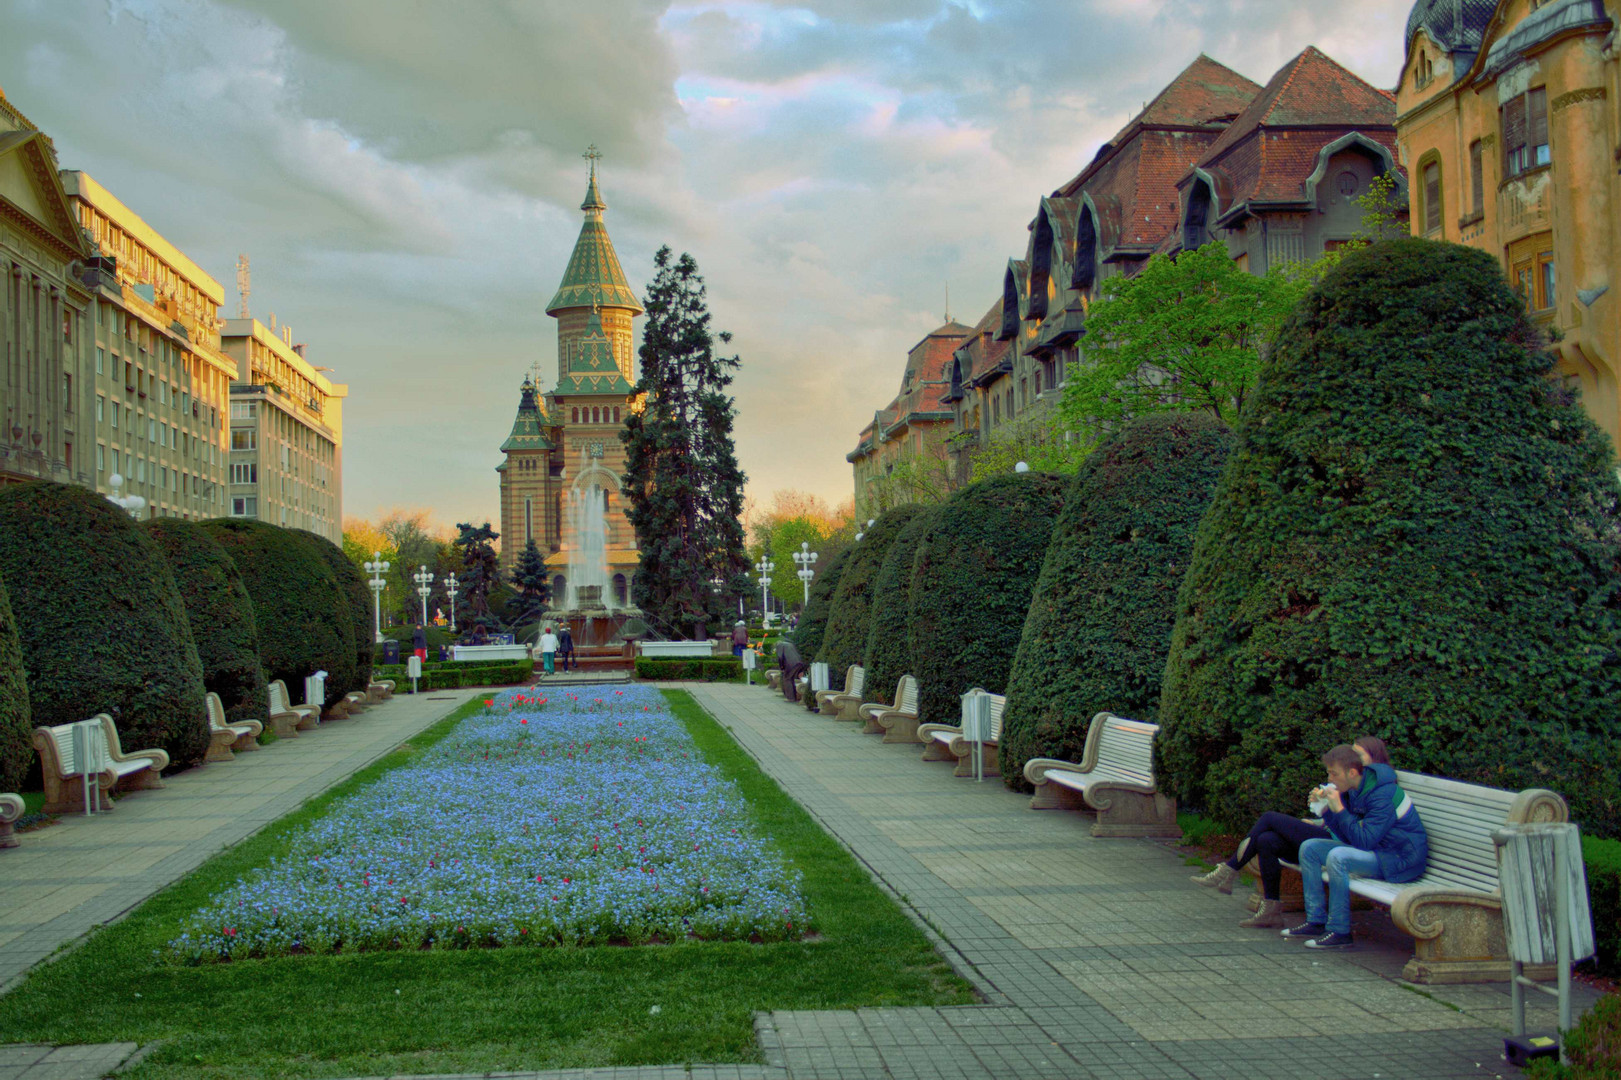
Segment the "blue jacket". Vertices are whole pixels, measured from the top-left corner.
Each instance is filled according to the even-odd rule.
[[[1362,786],[1342,796],[1344,810],[1325,812],[1324,824],[1339,840],[1377,855],[1381,879],[1394,883],[1412,882],[1423,875],[1428,855],[1427,834],[1415,806],[1397,783],[1394,769],[1384,764],[1371,764],[1364,770]]]

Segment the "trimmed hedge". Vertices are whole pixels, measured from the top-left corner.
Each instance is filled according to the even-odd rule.
[[[1092,715],[1103,710],[1146,722],[1156,722],[1178,591],[1188,566],[1196,531],[1232,446],[1232,433],[1208,413],[1149,414],[1118,429],[1089,456],[1070,485],[1062,511],[1055,523],[1012,666],[999,753],[1001,773],[1007,785],[1024,789],[1023,764],[1033,756],[1080,760]]]
[[[229,721],[264,720],[268,713],[268,685],[260,660],[253,606],[237,566],[211,533],[198,523],[175,518],[158,518],[145,523],[147,532],[167,558],[186,611],[201,665],[205,690],[218,694]]]
[[[836,592],[846,566],[856,546],[852,544],[837,552],[813,581],[809,593],[809,597],[796,628],[787,636],[792,640],[807,664],[813,660],[821,649]]]
[[[424,665],[422,678],[417,681],[422,691],[468,687],[522,685],[528,683],[533,675],[534,661],[526,659],[511,661],[468,662],[450,662]],[[411,686],[407,667],[403,665],[379,665],[373,670],[376,679],[394,679],[396,692],[409,692]]]
[[[1263,810],[1293,805],[1321,776],[1320,753],[1363,731],[1385,738],[1412,770],[1510,789],[1550,786],[1565,795],[1584,831],[1600,836],[1621,833],[1621,793],[1613,769],[1621,753],[1621,571],[1616,543],[1620,497],[1610,442],[1548,373],[1553,362],[1493,255],[1459,246],[1406,238],[1355,251],[1308,293],[1279,334],[1239,426],[1237,446],[1202,525],[1181,594],[1163,695],[1157,753],[1174,794],[1230,826],[1244,828]]]
[[[346,690],[366,693],[371,680],[373,666],[374,632],[373,599],[360,569],[345,555],[340,547],[324,537],[305,530],[298,530],[305,540],[326,563],[333,573],[350,617],[355,648],[354,674]]]
[[[938,514],[939,506],[922,506],[891,543],[875,579],[869,609],[869,634],[862,660],[865,671],[864,701],[892,705],[894,689],[902,676],[913,672],[912,656],[908,642],[908,629],[911,617],[910,592],[915,556]]]
[[[15,792],[22,790],[31,772],[37,772],[37,760],[31,743],[32,721],[25,666],[17,626],[4,582],[0,579],[0,791]]]
[[[17,623],[34,725],[54,725],[84,720],[100,712],[112,717],[125,749],[163,748],[176,766],[202,761],[209,744],[202,669],[183,603],[167,559],[152,538],[124,511],[91,490],[52,482],[36,482],[0,489],[0,568],[15,612],[25,613]]]
[[[319,669],[327,672],[325,706],[340,701],[353,683],[356,654],[352,622],[347,603],[329,566],[302,532],[251,519],[213,519],[202,523],[236,563],[253,604],[262,665],[268,681],[283,680],[292,695],[300,695],[306,677]]]
[[[1568,1066],[1560,1064],[1558,1058],[1541,1058],[1532,1062],[1524,1074],[1531,1080],[1621,1080],[1621,992],[1611,990],[1578,1020],[1564,1038],[1564,1049],[1570,1062]]]
[[[740,659],[733,657],[679,659],[638,657],[635,661],[635,674],[638,679],[651,680],[699,680],[707,682],[726,681],[742,682],[743,672]]]
[[[924,721],[954,723],[960,715],[960,695],[975,686],[1003,694],[1054,524],[1064,502],[1064,477],[1034,472],[992,477],[959,490],[944,503],[918,549],[912,575],[908,645],[919,686],[919,715]]]
[[[1621,841],[1587,836],[1582,836],[1582,845],[1590,896],[1591,910],[1597,948],[1595,962],[1598,973],[1612,977],[1621,976]]]
[[[889,549],[906,525],[921,512],[916,505],[903,505],[885,512],[852,547],[835,592],[821,647],[815,659],[829,664],[830,688],[843,690],[847,667],[863,662],[870,630],[870,609],[875,583]]]

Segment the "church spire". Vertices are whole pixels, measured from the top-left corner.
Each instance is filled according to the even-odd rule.
[[[596,162],[602,156],[593,143],[582,156],[590,162],[590,177],[587,194],[581,205],[581,210],[590,214],[594,212],[596,216],[600,218],[601,212],[608,207],[601,195],[598,187],[595,168]]]
[[[555,316],[570,308],[589,308],[596,302],[603,308],[627,309],[634,314],[642,313],[642,307],[628,283],[603,221],[603,211],[607,208],[599,189],[595,169],[596,161],[602,156],[593,145],[584,156],[592,164],[587,194],[581,208],[585,215],[585,220],[558,290],[546,308],[547,313]]]

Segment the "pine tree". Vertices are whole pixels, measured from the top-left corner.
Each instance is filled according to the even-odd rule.
[[[547,609],[550,599],[549,573],[544,559],[532,537],[528,542],[512,573],[511,584],[520,590],[515,606],[514,626],[530,623],[539,618]]]
[[[488,629],[500,629],[500,620],[489,610],[489,593],[499,581],[499,561],[493,543],[499,536],[486,521],[478,528],[468,523],[458,523],[458,536],[454,546],[461,552],[464,576],[461,582],[470,616],[463,621],[468,630],[478,625]]]
[[[736,356],[716,356],[715,341],[730,343],[730,333],[711,331],[704,285],[695,260],[685,252],[676,259],[667,245],[655,255],[656,274],[644,300],[647,317],[639,352],[641,375],[635,391],[644,396],[645,408],[631,415],[621,436],[628,449],[624,488],[640,551],[640,568],[634,579],[633,600],[654,622],[682,632],[724,619],[749,585],[741,513],[745,477],[736,459],[732,438],[734,401],[726,391],[740,362]]]

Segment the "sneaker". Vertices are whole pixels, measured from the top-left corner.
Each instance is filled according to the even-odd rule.
[[[1319,937],[1305,941],[1305,946],[1312,949],[1343,950],[1354,948],[1353,934],[1347,933],[1328,932]]]
[[[1307,922],[1295,927],[1279,931],[1282,937],[1292,939],[1310,939],[1317,938],[1325,934],[1326,928],[1325,924]]]

